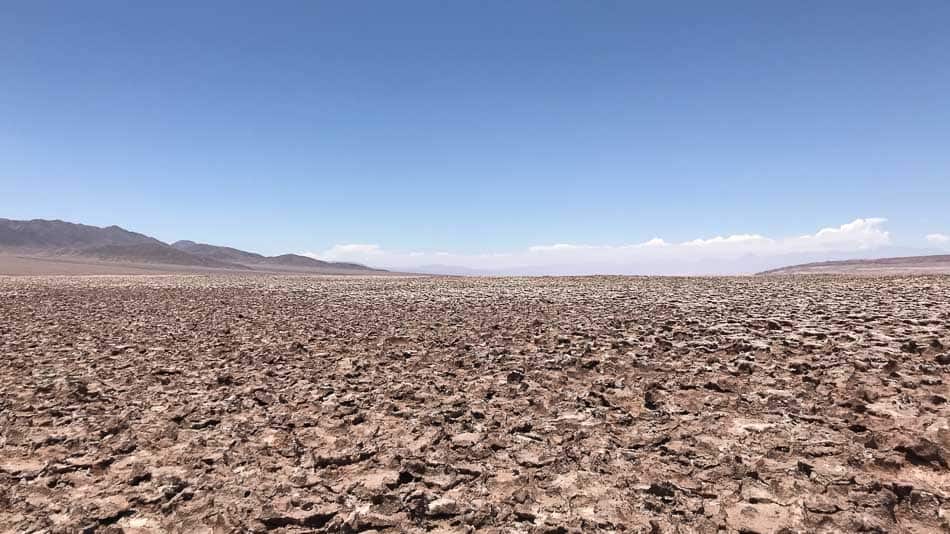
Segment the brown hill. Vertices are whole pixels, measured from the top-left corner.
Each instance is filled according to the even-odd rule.
[[[284,270],[308,272],[340,272],[363,271],[379,271],[359,264],[340,262],[329,262],[295,254],[287,254],[276,256],[267,256],[234,248],[197,243],[185,240],[175,242],[171,246],[179,250],[205,258],[242,265],[250,268],[274,270]]]
[[[178,250],[163,243],[140,243],[142,244],[118,245],[108,245],[84,249],[80,252],[82,256],[105,261],[140,263],[151,263],[224,269],[245,270],[249,268],[238,264],[220,261],[191,254]]]
[[[266,258],[265,256],[255,253],[243,251],[235,248],[197,243],[193,241],[185,240],[180,240],[171,244],[171,247],[184,252],[203,257],[225,262],[249,264],[262,263]]]
[[[85,248],[112,245],[124,245],[147,244],[163,245],[162,241],[137,233],[128,231],[117,226],[99,227],[56,220],[42,220],[38,219],[26,221],[13,220],[0,218],[0,248],[15,248],[22,250],[52,251],[57,250],[77,250]]]
[[[950,274],[950,255],[929,255],[925,256],[915,256],[873,259],[863,259],[819,262],[788,266],[761,272],[760,275],[807,274],[870,274],[874,275],[889,274]]]
[[[138,267],[154,265],[167,268],[249,270],[339,274],[377,273],[382,271],[357,264],[328,262],[293,254],[269,257],[228,247],[200,244],[190,241],[179,241],[171,245],[146,235],[129,231],[117,226],[99,227],[56,220],[44,220],[38,219],[23,221],[0,218],[0,254],[6,257],[35,258],[40,262],[36,265],[48,265],[49,261],[62,261],[78,264],[85,262],[134,265]],[[37,266],[37,272],[48,270]],[[21,260],[17,269],[23,271]]]

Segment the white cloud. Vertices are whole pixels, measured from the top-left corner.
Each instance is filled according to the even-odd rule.
[[[861,254],[891,244],[890,234],[883,227],[886,220],[882,218],[862,218],[836,227],[822,228],[811,234],[775,238],[753,233],[747,233],[696,239],[675,243],[668,242],[658,237],[642,242],[630,244],[604,245],[560,243],[535,245],[519,251],[505,253],[403,252],[387,250],[377,245],[357,244],[336,245],[321,253],[306,253],[312,257],[334,261],[352,261],[394,269],[402,269],[430,265],[456,266],[493,272],[562,274],[567,273],[679,273],[748,272],[779,264],[826,259],[834,255]]]
[[[697,239],[683,243],[682,246],[698,246],[702,247],[729,244],[760,243],[771,243],[774,241],[757,234],[740,234],[726,237],[718,236],[708,239]]]
[[[562,243],[550,245],[536,245],[528,248],[528,252],[535,253],[568,252],[584,251],[589,252],[619,250],[632,250],[650,247],[663,247],[669,245],[663,239],[657,238],[653,238],[645,242],[634,244],[614,246],[594,245],[584,245],[566,244]]]
[[[891,235],[886,231],[882,230],[881,226],[887,221],[883,218],[867,218],[865,219],[858,219],[836,228],[825,228],[820,230],[813,236],[801,236],[799,240],[826,248],[844,245],[849,246],[856,246],[860,249],[867,249],[889,244]]]
[[[642,243],[641,247],[642,246],[647,247],[660,247],[668,245],[663,239],[656,237]]]
[[[378,257],[384,253],[381,247],[375,244],[337,244],[322,253],[305,252],[301,255],[328,261],[356,261],[355,258],[367,258]]]
[[[936,233],[931,233],[933,234],[928,234],[925,238],[928,242],[940,245],[950,243],[950,236],[944,234]]]

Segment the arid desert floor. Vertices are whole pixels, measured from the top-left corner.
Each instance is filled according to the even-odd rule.
[[[158,276],[0,277],[0,532],[757,532],[941,532],[950,527],[950,277],[540,278],[332,278],[253,275],[164,275]]]

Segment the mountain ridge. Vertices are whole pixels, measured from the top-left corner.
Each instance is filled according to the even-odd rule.
[[[343,269],[366,269],[367,267],[359,264],[344,262],[329,262],[296,254],[284,254],[276,256],[267,256],[257,253],[240,250],[232,247],[213,245],[186,240],[181,240],[170,244],[174,248],[201,257],[248,266],[263,266],[280,269],[326,269],[330,268]]]
[[[83,259],[113,263],[124,263],[207,269],[221,269],[243,271],[270,271],[327,274],[358,274],[386,271],[348,262],[329,262],[295,254],[285,254],[271,257],[238,249],[183,240],[169,244],[147,235],[128,230],[116,225],[101,227],[58,220],[37,219],[19,220],[0,218],[0,253],[38,256],[44,258],[56,258]]]

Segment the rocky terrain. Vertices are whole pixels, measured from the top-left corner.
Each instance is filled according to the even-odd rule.
[[[322,278],[249,274],[228,276],[0,277],[0,530],[10,532],[699,532],[788,533],[807,532],[946,532],[950,526],[950,277],[542,278]]]

